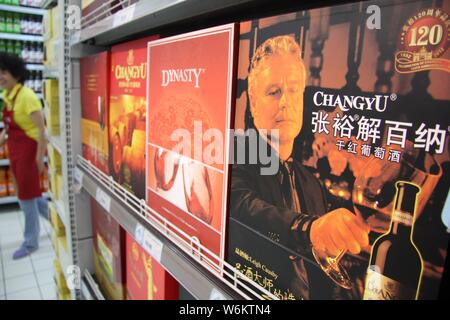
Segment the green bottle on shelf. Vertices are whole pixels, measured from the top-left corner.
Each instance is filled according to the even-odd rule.
[[[11,0],[11,5],[18,6],[20,6],[20,1],[18,0]]]
[[[10,39],[7,43],[6,48],[7,46],[6,51],[9,54],[14,54],[14,42],[11,40]]]
[[[5,29],[7,33],[12,33],[13,31],[13,17],[11,13],[9,12],[7,12],[6,15],[6,27]]]
[[[14,53],[15,55],[21,57],[22,51],[22,43],[21,41],[17,41],[15,42]]]
[[[17,13],[13,15],[13,32],[17,34],[20,34],[21,32],[21,15]]]
[[[6,13],[2,11],[0,11],[0,33],[5,33],[6,31]]]
[[[8,51],[6,49],[6,44],[4,40],[0,40],[0,52],[4,52]]]

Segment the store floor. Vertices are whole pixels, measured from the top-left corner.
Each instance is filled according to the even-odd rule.
[[[19,247],[23,240],[24,217],[18,206],[0,206],[0,300],[52,300],[56,299],[56,291],[53,276],[53,265],[54,253],[50,236],[51,225],[41,217],[40,249],[30,256],[16,261],[12,259],[13,252]]]

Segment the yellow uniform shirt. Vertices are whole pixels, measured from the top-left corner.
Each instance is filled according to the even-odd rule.
[[[14,109],[14,114],[13,118],[16,124],[24,131],[26,135],[35,140],[38,141],[39,137],[39,130],[38,128],[31,119],[30,115],[34,112],[42,110],[42,105],[40,100],[34,92],[34,91],[18,83],[10,92],[4,92],[4,99],[6,103],[4,107],[6,107],[11,111],[13,101],[16,94],[18,95],[15,100]],[[22,89],[19,91],[20,87]]]

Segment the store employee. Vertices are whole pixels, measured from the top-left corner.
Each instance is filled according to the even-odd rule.
[[[0,146],[6,142],[8,147],[11,167],[15,180],[18,193],[19,204],[25,216],[25,222],[24,243],[13,253],[13,259],[19,259],[27,256],[38,249],[40,229],[39,214],[48,219],[48,204],[42,195],[40,183],[40,175],[44,170],[44,158],[46,147],[45,129],[41,103],[34,91],[22,85],[29,75],[25,63],[21,58],[8,54],[0,53],[0,88],[5,89],[3,96],[4,103],[3,116],[5,128],[0,135]]]

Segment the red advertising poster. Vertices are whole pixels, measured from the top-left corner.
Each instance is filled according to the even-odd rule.
[[[127,300],[177,300],[179,293],[179,286],[177,281],[154,259],[128,234],[126,234],[126,266]]]
[[[125,232],[117,222],[112,217],[112,216],[101,207],[94,198],[91,198],[91,206],[92,222],[94,242],[94,259],[95,273],[100,286],[107,299],[116,300],[124,300],[125,296]]]
[[[145,196],[145,157],[146,101],[147,55],[147,42],[158,38],[153,36],[113,46],[111,50],[111,73],[110,110],[109,117],[110,125],[109,136],[110,158],[110,174],[118,182],[142,200]]]
[[[109,104],[109,51],[82,58],[80,62],[81,94],[82,113],[81,126],[82,147],[83,157],[105,173],[108,174],[109,170],[108,126]]]
[[[197,240],[216,255],[223,258],[226,221],[226,214],[229,137],[226,130],[230,128],[230,117],[232,102],[232,80],[234,52],[234,26],[232,24],[150,42],[148,48],[149,76],[148,80],[147,131],[147,201],[151,207],[181,230]]]
[[[280,299],[355,299],[382,300],[435,299],[439,297],[449,241],[450,211],[449,189],[450,151],[449,145],[450,105],[450,53],[448,49],[450,2],[398,1],[361,2],[298,12],[241,23],[235,127],[246,131],[243,141],[251,143],[252,133],[258,138],[258,162],[234,163],[231,174],[227,260],[241,273]],[[261,162],[261,155],[273,155],[269,164]],[[244,148],[251,156],[256,154],[246,144]],[[273,168],[269,174],[264,168]]]

